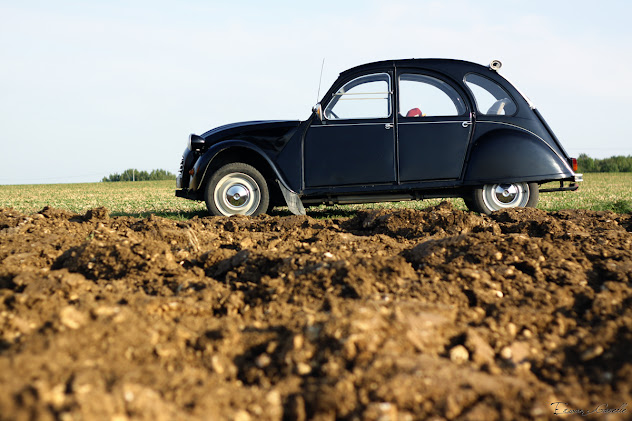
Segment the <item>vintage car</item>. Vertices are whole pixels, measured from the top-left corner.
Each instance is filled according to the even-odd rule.
[[[320,204],[342,204],[412,200],[443,197],[462,197],[470,210],[487,214],[504,208],[537,206],[539,192],[576,190],[583,176],[577,172],[577,160],[569,157],[551,129],[530,100],[498,72],[502,64],[494,59],[488,67],[465,61],[444,59],[409,59],[368,63],[343,72],[305,121],[255,121],[230,124],[212,129],[201,135],[191,134],[181,162],[175,196],[205,201],[211,215],[255,215],[267,212],[273,206],[287,205],[294,214],[305,214],[305,206]],[[558,181],[560,186],[540,190],[540,184]]]

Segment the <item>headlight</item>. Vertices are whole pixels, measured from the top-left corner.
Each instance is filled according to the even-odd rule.
[[[195,134],[191,134],[189,137],[188,146],[189,149],[193,151],[200,151],[203,147],[205,143],[205,139],[200,136]]]

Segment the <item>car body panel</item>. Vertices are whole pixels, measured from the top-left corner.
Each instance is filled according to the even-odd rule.
[[[472,185],[492,183],[501,180],[507,183],[523,181],[550,181],[570,177],[572,173],[565,162],[555,152],[548,144],[542,141],[528,131],[510,127],[498,123],[484,122],[478,122],[476,129],[476,142],[473,147],[465,176],[464,183]]]
[[[395,130],[385,128],[386,122],[371,122],[321,125],[313,125],[306,134],[304,143],[305,167],[305,187],[336,186],[382,183],[390,184],[396,182],[395,143]]]
[[[191,180],[191,189],[196,190],[202,187],[204,182],[209,175],[209,171],[211,171],[213,162],[222,152],[230,150],[242,155],[246,152],[249,152],[260,158],[267,163],[269,169],[274,173],[275,176],[287,189],[292,190],[285,178],[281,173],[278,166],[274,162],[267,151],[244,140],[236,140],[230,139],[218,143],[212,146],[202,158],[198,160],[194,166],[194,174]]]
[[[292,129],[296,129],[300,125],[300,121],[293,120],[282,120],[278,121],[251,121],[228,124],[208,131],[200,136],[206,140],[207,147],[222,140],[230,139],[239,140],[245,140],[257,145],[262,148],[278,151],[284,146],[286,141],[293,134]]]
[[[399,168],[400,182],[422,181],[440,179],[459,179],[461,176],[470,138],[470,124],[462,124],[470,122],[460,119],[455,121],[417,122],[400,122],[398,126]]]
[[[230,148],[242,148],[253,151],[268,162],[273,171],[279,172],[278,166],[275,162],[278,154],[285,146],[300,125],[300,121],[248,121],[250,122],[234,123],[216,128],[201,135],[205,142],[203,151],[197,151],[185,150],[183,157],[184,167],[193,168],[193,173],[190,178],[183,174],[183,185],[187,185],[189,190],[197,191],[202,184],[211,163],[219,153]]]

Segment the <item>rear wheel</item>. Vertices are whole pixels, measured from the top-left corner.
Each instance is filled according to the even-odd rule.
[[[539,197],[539,188],[537,183],[523,183],[487,184],[481,187],[473,190],[470,198],[464,198],[466,205],[470,210],[481,213],[488,214],[494,211],[511,208],[522,207],[536,207]]]
[[[211,177],[206,185],[205,196],[206,205],[211,214],[217,216],[246,215],[258,215],[268,211],[270,200],[269,190],[265,178],[256,168],[244,163],[229,163],[219,168]]]

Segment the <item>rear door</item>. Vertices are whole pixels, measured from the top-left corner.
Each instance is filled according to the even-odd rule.
[[[346,186],[374,184],[393,184],[396,180],[395,138],[392,72],[377,72],[351,78],[339,89],[329,103],[324,106],[322,121],[315,120],[306,133],[304,147],[305,186],[308,188],[334,186]]]
[[[458,179],[461,177],[471,132],[472,125],[470,109],[463,97],[452,84],[442,79],[438,75],[425,73],[415,69],[398,69],[398,111],[397,115],[398,157],[400,181],[406,182]]]

